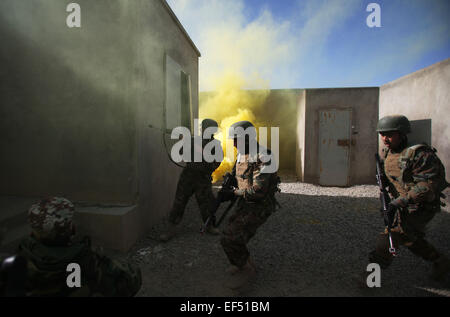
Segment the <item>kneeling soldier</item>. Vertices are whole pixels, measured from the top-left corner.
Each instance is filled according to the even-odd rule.
[[[18,254],[26,258],[28,267],[26,286],[26,296],[134,296],[141,287],[141,270],[129,264],[113,260],[92,250],[89,238],[75,239],[75,228],[73,223],[74,205],[68,200],[61,197],[51,197],[31,206],[28,212],[28,218],[32,231],[31,235],[20,243]],[[68,277],[67,266],[72,263],[78,264],[80,269],[80,287],[68,287],[67,282]]]

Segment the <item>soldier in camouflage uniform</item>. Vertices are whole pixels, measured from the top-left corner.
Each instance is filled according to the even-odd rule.
[[[231,195],[238,196],[237,205],[233,215],[231,215],[225,228],[221,239],[221,244],[232,266],[228,270],[229,276],[226,286],[232,289],[237,289],[244,285],[250,278],[254,277],[257,272],[246,245],[255,234],[258,228],[265,223],[268,218],[276,209],[276,205],[275,194],[278,190],[279,179],[276,172],[272,173],[267,173],[268,167],[273,159],[270,150],[265,149],[256,143],[257,153],[251,153],[249,144],[250,140],[249,136],[242,133],[246,129],[255,129],[253,125],[247,121],[240,121],[231,126],[232,129],[230,137],[234,139],[234,145],[238,150],[238,156],[233,170],[233,174],[237,180],[238,187],[233,190]],[[245,138],[244,149],[238,146],[240,138]]]
[[[169,222],[167,231],[160,235],[160,240],[165,242],[171,239],[176,233],[177,227],[181,221],[187,204],[192,195],[195,195],[201,214],[204,223],[209,216],[209,207],[214,197],[212,190],[212,174],[219,166],[221,161],[206,162],[203,158],[202,162],[194,162],[193,156],[191,162],[188,162],[182,172],[178,181],[176,193],[172,208],[169,215]],[[202,134],[208,128],[214,128],[217,130],[218,126],[217,122],[210,119],[203,119],[201,126]],[[210,142],[215,141],[212,134],[210,138],[202,138],[202,148],[197,150],[203,152],[204,147]],[[220,233],[212,224],[207,227],[206,232],[216,235]],[[191,148],[195,151],[195,146],[194,138],[191,138]],[[223,158],[223,152],[218,155]],[[222,150],[219,145],[220,151]]]
[[[28,271],[26,292],[27,296],[134,296],[141,287],[141,270],[129,264],[118,262],[96,252],[91,248],[89,237],[78,239],[74,237],[75,229],[72,220],[74,212],[74,205],[67,199],[60,197],[51,197],[31,206],[28,213],[28,218],[32,231],[31,235],[20,243],[18,254],[25,257],[28,263]],[[70,273],[66,271],[67,267],[71,262],[80,265],[81,287],[69,288],[66,283],[67,278]]]
[[[444,167],[436,154],[436,150],[425,144],[408,145],[407,135],[410,131],[410,122],[405,116],[397,115],[381,118],[376,129],[387,148],[384,151],[384,172],[389,184],[389,192],[393,199],[387,208],[393,220],[392,237],[395,248],[401,245],[405,246],[416,255],[433,263],[433,271],[430,278],[441,280],[450,270],[450,263],[448,259],[424,239],[426,226],[440,209],[440,194],[448,185],[445,179],[445,171]],[[378,236],[375,250],[370,253],[369,257],[370,263],[378,263],[382,269],[387,268],[393,260],[393,256],[389,251],[389,242],[386,230]]]

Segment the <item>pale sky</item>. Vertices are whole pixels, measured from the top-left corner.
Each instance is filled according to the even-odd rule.
[[[249,88],[257,88],[263,80],[273,89],[379,86],[450,57],[450,0],[381,0],[377,1],[353,0],[166,0],[173,10],[202,54],[199,69],[200,91],[215,89],[212,84],[214,78],[228,71],[237,72],[247,79]],[[371,13],[365,10],[370,3],[379,3],[381,27],[369,27],[365,21]]]

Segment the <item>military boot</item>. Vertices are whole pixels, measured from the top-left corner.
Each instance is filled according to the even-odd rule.
[[[233,290],[237,290],[237,289],[241,288],[256,277],[256,269],[253,263],[249,258],[245,265],[241,267],[230,267],[228,271],[228,279],[225,283],[225,286]]]
[[[450,261],[446,256],[442,255],[440,255],[440,257],[433,262],[433,267],[432,272],[430,276],[433,280],[437,281],[441,281],[445,279],[446,275],[450,274]]]
[[[173,238],[176,234],[177,230],[177,226],[175,224],[169,223],[166,231],[160,235],[159,239],[163,242],[166,242]]]

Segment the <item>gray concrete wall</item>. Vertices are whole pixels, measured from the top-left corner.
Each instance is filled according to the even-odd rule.
[[[1,175],[0,190],[1,194],[38,196],[49,195],[66,195],[75,200],[97,200],[119,202],[132,202],[137,194],[137,181],[136,174],[137,154],[135,144],[136,134],[134,96],[132,92],[133,78],[133,45],[120,45],[127,43],[137,26],[131,17],[131,7],[124,5],[107,5],[106,1],[78,1],[82,8],[82,29],[69,29],[66,25],[66,3],[61,1],[15,1],[7,0],[0,3],[0,16],[2,45],[0,59],[2,64],[0,96],[1,100],[0,130],[2,137]]]
[[[170,134],[164,133],[165,127],[164,107],[165,103],[165,82],[164,55],[168,54],[176,62],[191,76],[192,91],[192,110],[194,117],[198,117],[198,57],[197,53],[184,33],[173,19],[162,1],[139,0],[137,6],[136,11],[146,13],[139,15],[139,31],[136,41],[136,68],[138,72],[138,78],[135,82],[138,108],[137,124],[138,128],[138,148],[139,208],[147,228],[168,214],[172,204],[179,175],[181,169],[170,161],[169,157],[171,146]],[[162,138],[165,137],[165,145]]]
[[[431,120],[431,145],[438,150],[438,154],[444,165],[448,174],[450,170],[450,126],[449,122],[450,104],[450,58],[408,75],[386,84],[380,87],[380,118],[387,115],[398,114],[402,114],[408,117],[411,121],[418,120]],[[417,135],[415,138],[420,139]]]
[[[140,233],[167,214],[173,198],[180,169],[169,161],[162,139],[164,127],[165,83],[164,55],[168,54],[191,76],[193,114],[198,114],[198,52],[163,0],[116,0],[76,1],[81,7],[81,28],[67,28],[66,23],[66,2],[57,0],[16,1],[5,0],[0,2],[0,59],[2,66],[0,73],[0,126],[2,154],[0,158],[0,194],[28,196],[63,195],[74,201],[104,202],[132,206],[138,202],[138,212],[133,209],[133,219],[127,219],[128,232],[136,238]],[[100,229],[106,232],[112,229],[106,226]]]
[[[318,113],[320,109],[328,109],[332,108],[339,109],[352,108],[352,136],[350,150],[350,172],[349,181],[351,185],[364,184],[371,184],[375,183],[374,169],[374,155],[377,150],[377,135],[375,131],[378,118],[378,106],[379,88],[373,87],[367,88],[341,88],[319,89],[306,89],[305,106],[305,124],[304,128],[305,132],[303,181],[310,183],[318,183],[319,175],[318,157],[319,149],[319,118]]]

